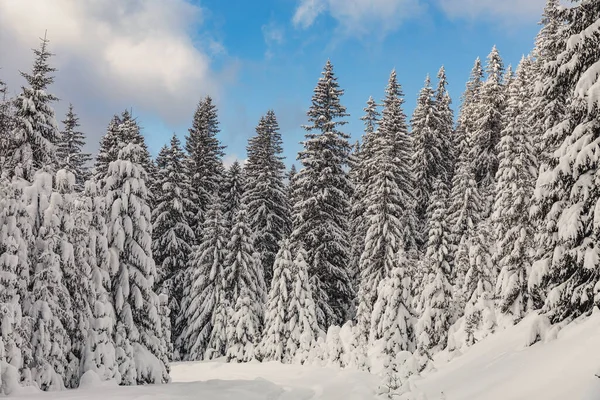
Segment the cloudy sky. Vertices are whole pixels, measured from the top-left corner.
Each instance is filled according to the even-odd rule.
[[[222,131],[219,138],[227,145],[228,160],[245,157],[245,144],[262,114],[271,108],[275,110],[282,128],[288,164],[292,163],[304,134],[301,129],[314,87],[327,58],[331,59],[345,94],[343,101],[351,115],[348,130],[356,139],[360,136],[362,108],[369,95],[381,100],[390,70],[395,67],[406,94],[406,112],[410,115],[426,74],[434,75],[443,63],[447,69],[451,93],[457,105],[475,57],[485,58],[495,43],[507,63],[516,64],[523,54],[530,52],[544,0],[138,0],[1,0],[0,5],[0,76],[16,93],[24,82],[18,71],[29,71],[32,59],[31,47],[37,47],[46,30],[54,57],[51,62],[58,70],[52,90],[61,100],[55,107],[61,120],[69,102],[73,103],[89,140],[89,150],[94,151],[112,115],[130,107],[143,127],[151,151],[156,154],[174,131],[183,138],[190,124],[198,100],[206,94],[213,95],[219,108]]]

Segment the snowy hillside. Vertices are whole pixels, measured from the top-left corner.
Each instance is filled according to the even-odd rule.
[[[535,316],[531,316],[516,326],[489,337],[448,362],[443,359],[448,353],[440,353],[436,363],[438,369],[412,381],[416,396],[424,392],[427,400],[443,399],[442,391],[446,400],[562,400],[566,399],[589,400],[600,400],[600,380],[593,375],[600,366],[600,312],[591,317],[568,326],[554,340],[525,347]],[[376,397],[374,393],[379,382],[378,376],[356,371],[294,365],[285,365],[275,362],[238,364],[215,362],[176,363],[172,365],[173,383],[166,385],[153,385],[133,387],[121,387],[108,383],[85,383],[86,388],[63,392],[33,392],[31,388],[21,390],[12,398],[21,400],[66,399],[130,399],[134,397],[158,399],[179,399],[244,400],[265,399],[298,400],[321,399],[367,400]]]

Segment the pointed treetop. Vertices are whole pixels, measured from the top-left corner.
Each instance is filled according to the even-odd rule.
[[[364,131],[367,135],[372,133],[376,131],[378,122],[381,115],[377,109],[378,105],[375,101],[371,95],[367,101],[367,105],[364,109],[365,115],[360,118],[364,123],[365,127]]]
[[[48,47],[49,40],[47,39],[45,34],[44,38],[40,38],[41,42],[39,49],[32,49],[35,55],[35,59],[31,75],[22,71],[21,74],[27,81],[34,90],[44,90],[54,82],[54,77],[49,75],[51,72],[55,72],[56,68],[50,67],[48,63],[49,58],[55,54],[49,52]],[[57,100],[54,97],[50,100]]]
[[[503,61],[495,44],[487,58],[486,72],[488,76],[488,81],[493,83],[500,84],[502,80],[504,72],[504,66]]]

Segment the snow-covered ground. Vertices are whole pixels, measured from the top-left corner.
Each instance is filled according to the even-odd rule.
[[[535,316],[529,317],[519,325],[491,336],[474,346],[463,354],[448,361],[443,360],[447,356],[442,352],[436,362],[437,370],[413,381],[413,387],[425,394],[428,400],[566,400],[600,400],[600,379],[594,376],[600,372],[600,312],[583,321],[573,323],[560,332],[557,338],[546,343],[538,343],[530,347],[525,346]],[[379,378],[367,373],[331,368],[311,367],[273,363],[228,364],[219,362],[174,363],[172,370],[173,384],[137,387],[118,387],[108,383],[84,382],[84,388],[64,392],[42,393],[24,389],[10,398],[22,400],[65,399],[161,399],[252,400],[256,399],[291,400],[325,399],[332,400],[374,400]]]

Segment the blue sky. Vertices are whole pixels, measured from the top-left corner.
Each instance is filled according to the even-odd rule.
[[[222,131],[219,137],[227,147],[227,160],[245,158],[245,145],[261,115],[273,107],[280,122],[288,164],[293,163],[303,137],[303,124],[314,86],[327,59],[332,61],[341,86],[346,92],[342,101],[349,111],[347,130],[356,140],[362,134],[362,109],[369,96],[381,99],[391,69],[395,67],[406,96],[406,113],[410,116],[426,74],[435,75],[442,64],[446,67],[451,93],[456,108],[475,57],[485,58],[495,43],[507,64],[514,64],[531,49],[544,0],[393,0],[193,0],[107,0],[100,5],[90,0],[82,0],[75,5],[68,0],[10,0],[0,3],[0,75],[15,91],[22,83],[17,70],[28,70],[31,59],[29,48],[36,46],[36,39],[47,29],[59,71],[53,90],[62,99],[56,110],[61,120],[69,100],[73,102],[81,117],[83,130],[90,136],[89,150],[93,151],[112,114],[130,106],[142,125],[151,150],[155,155],[174,131],[183,137],[190,124],[197,101],[205,94],[211,94],[218,104]]]

